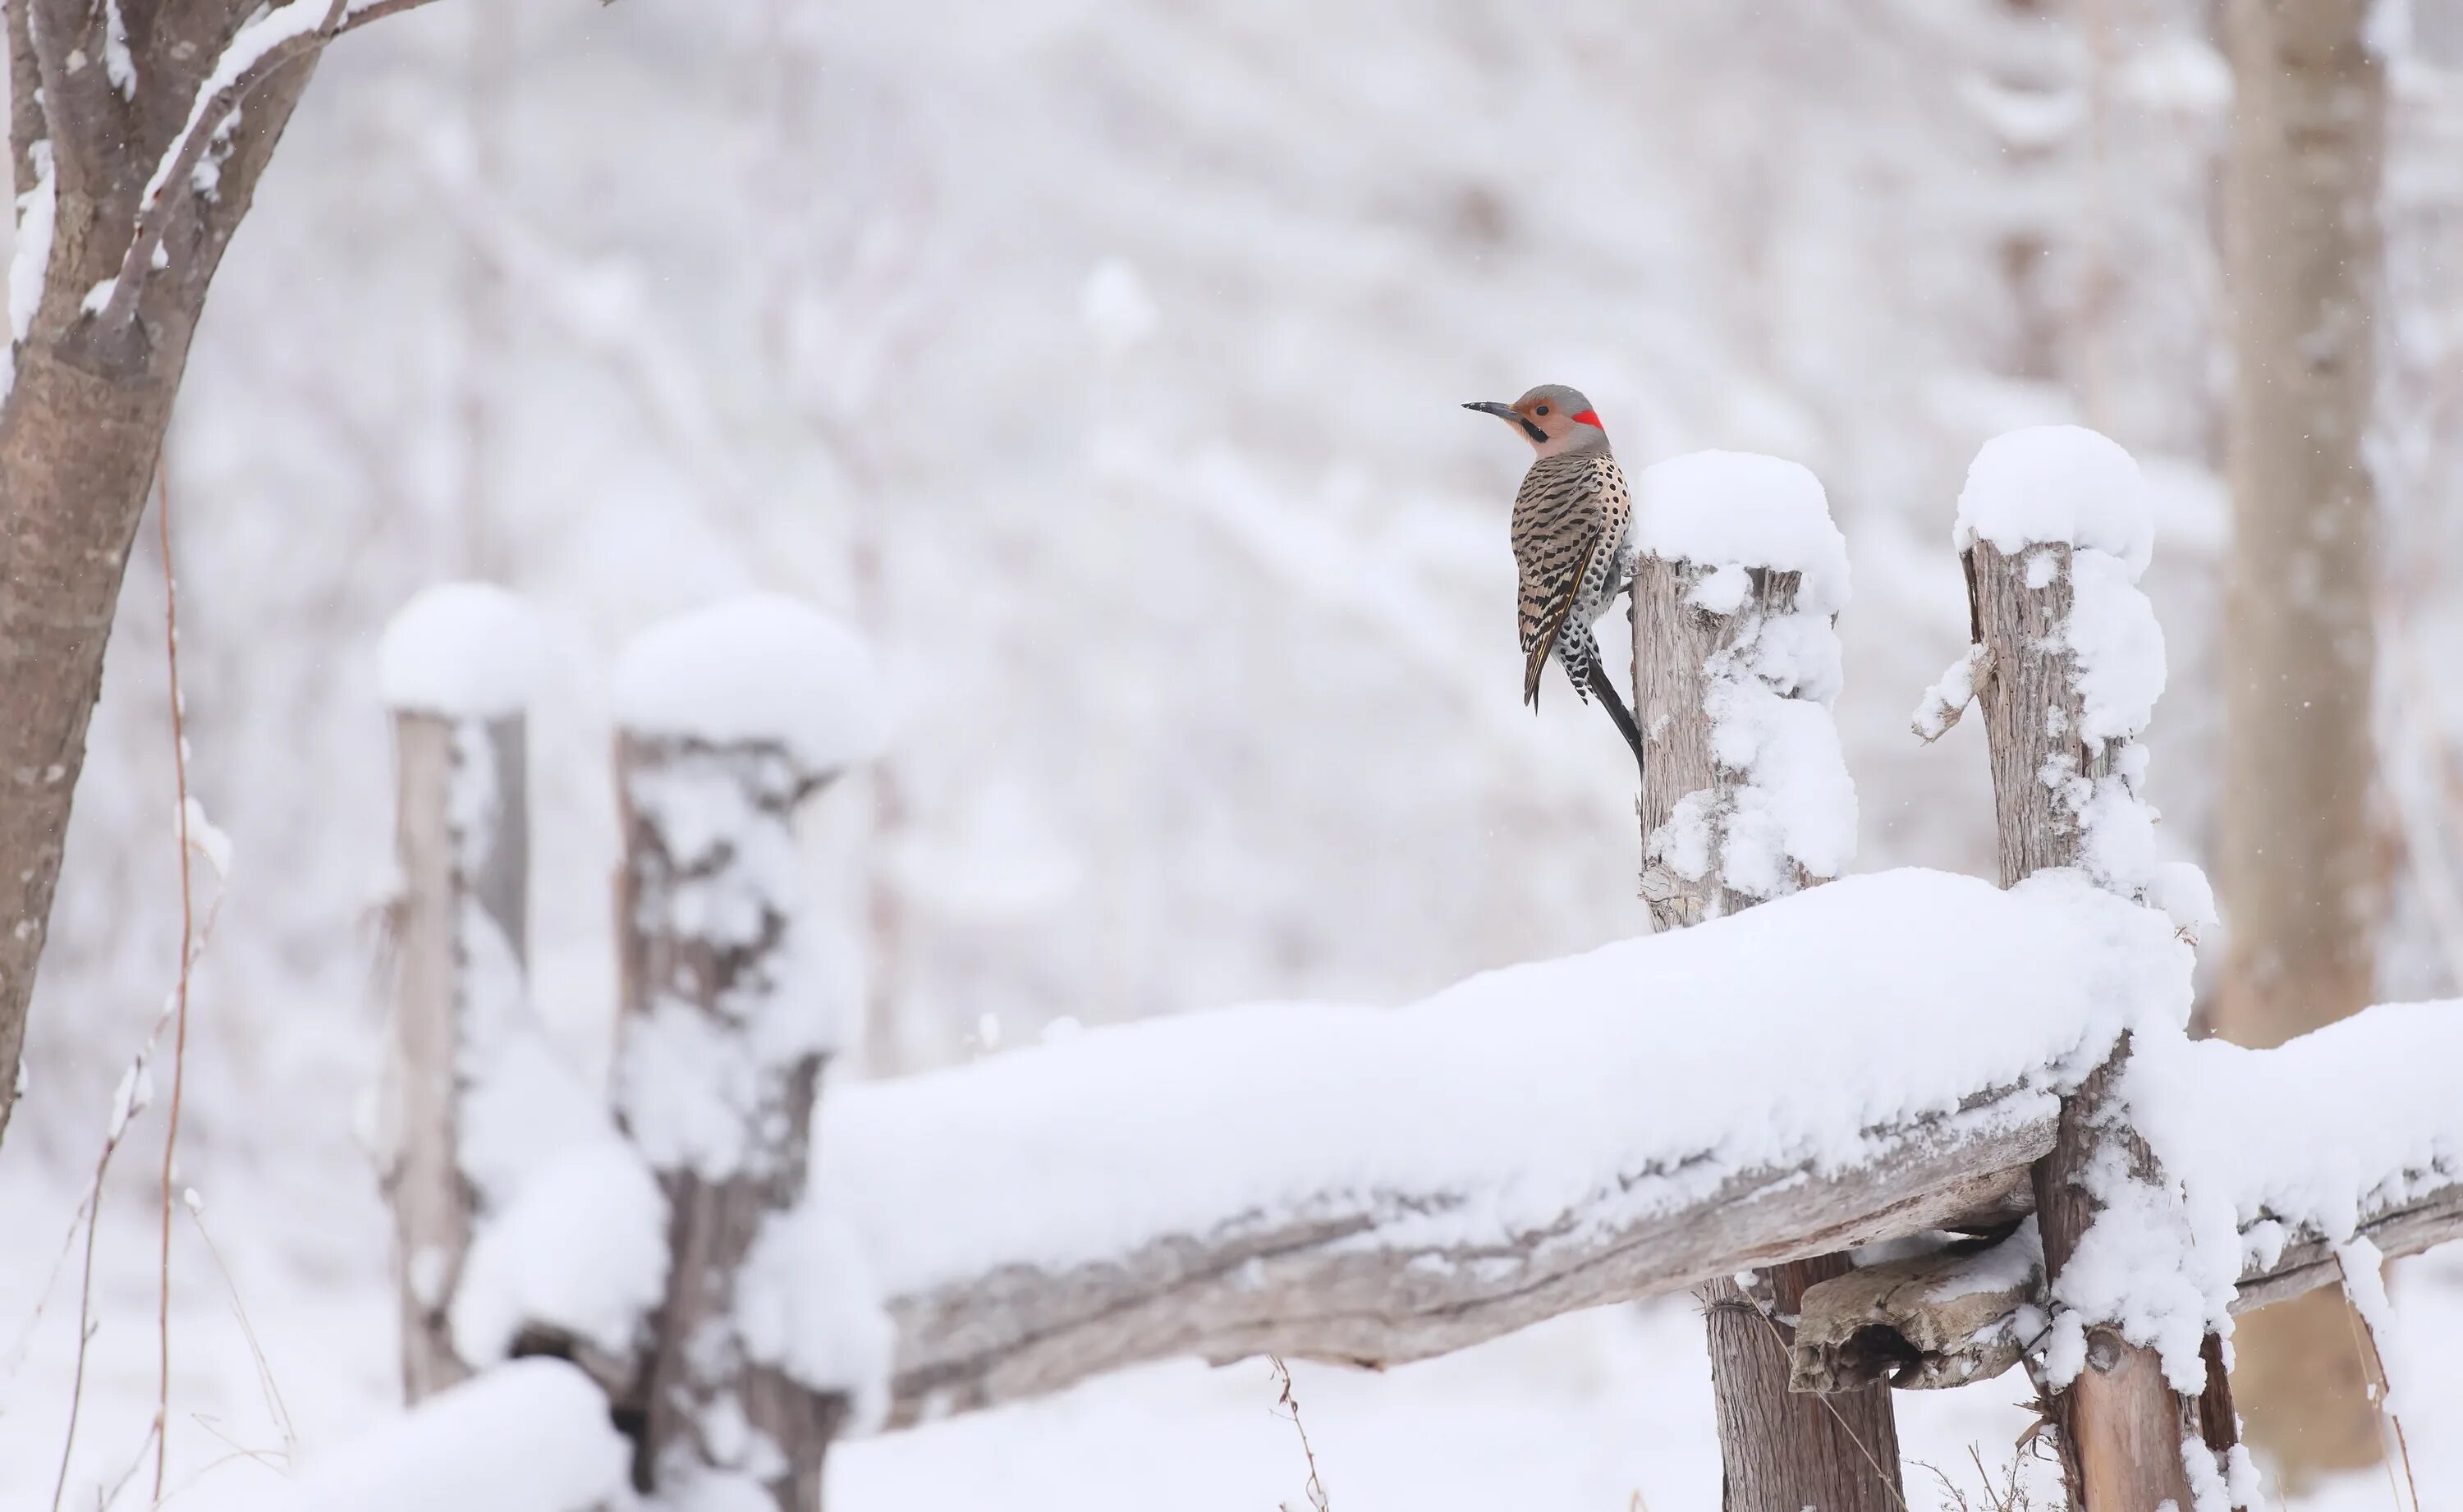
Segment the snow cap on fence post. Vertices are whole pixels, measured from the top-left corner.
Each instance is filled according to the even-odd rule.
[[[1642,472],[1628,549],[1633,557],[1636,714],[1646,741],[1644,891],[1660,928],[1691,922],[1841,875],[1854,854],[1858,807],[1829,707],[1841,688],[1841,650],[1832,623],[1850,594],[1846,551],[1818,479],[1799,464],[1767,456],[1711,451],[1671,458]]]
[[[2074,833],[2077,853],[2054,863],[2080,866],[2101,886],[2153,904],[2191,934],[2213,919],[2212,896],[2195,865],[2156,861],[2153,834],[2157,814],[2142,798],[2148,752],[2136,742],[2150,721],[2167,677],[2165,641],[2151,604],[2136,584],[2151,561],[2153,534],[2147,487],[2130,453],[2099,432],[2069,424],[2010,431],[1986,443],[1972,464],[1958,500],[1952,543],[1972,563],[1979,542],[2000,556],[2022,558],[2025,588],[2052,593],[2039,642],[2065,656],[2066,685],[2040,689],[2056,765],[2038,773],[2046,824],[2036,831],[2054,844]],[[1933,712],[1945,729],[1975,689],[1960,676],[1979,663],[1972,649],[1935,692],[1956,689],[1956,702],[1929,693],[1917,724]]]
[[[709,745],[774,745],[811,779],[825,779],[878,753],[885,734],[884,699],[873,655],[859,636],[839,621],[784,594],[756,594],[731,599],[664,621],[636,636],[622,653],[614,676],[617,724],[630,736],[671,738]]]
[[[822,975],[809,968],[817,948],[800,908],[794,811],[806,797],[879,748],[883,731],[880,681],[863,642],[838,622],[793,599],[758,594],[690,613],[643,632],[621,655],[615,674],[619,787],[625,825],[620,909],[622,1033],[616,1083],[620,1117],[676,1211],[673,1264],[646,1389],[645,1457],[658,1490],[670,1496],[725,1495],[785,1511],[817,1505],[825,1448],[856,1406],[879,1400],[887,1332],[857,1262],[826,1267],[833,1296],[781,1292],[779,1254],[801,1250],[826,1216],[803,1208],[814,1106],[826,1058],[839,1048],[842,1016]],[[772,1338],[783,1319],[801,1340]],[[820,1338],[849,1341],[836,1350],[808,1347]]]
[[[534,615],[516,595],[498,586],[480,582],[449,582],[424,589],[390,619],[380,648],[380,687],[384,703],[393,710],[459,718],[498,718],[522,715],[534,692],[542,665],[540,632]]]

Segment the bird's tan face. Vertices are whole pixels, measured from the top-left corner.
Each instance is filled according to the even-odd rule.
[[[1515,427],[1540,458],[1567,451],[1604,447],[1605,434],[1597,415],[1579,393],[1559,385],[1544,385],[1530,391],[1510,405],[1489,401],[1465,406],[1494,415]]]

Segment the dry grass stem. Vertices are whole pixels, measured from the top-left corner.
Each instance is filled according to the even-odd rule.
[[[158,1317],[158,1374],[153,1496],[158,1503],[163,1498],[167,1466],[167,1443],[172,1240],[176,1151],[182,1112],[190,983],[196,942],[191,876],[188,789],[183,693],[179,675],[177,600],[166,458],[156,464],[158,521],[165,602],[165,641],[176,802],[181,931],[176,987],[172,1083],[162,1168],[161,1257]]]
[[[1295,1393],[1291,1371],[1279,1355],[1268,1355],[1279,1392],[1275,1407],[1277,1415],[1286,1416],[1294,1425],[1302,1449],[1308,1471],[1304,1491],[1313,1512],[1329,1512],[1329,1501],[1320,1480],[1319,1469]]]

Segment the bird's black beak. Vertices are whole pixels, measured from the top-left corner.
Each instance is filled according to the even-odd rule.
[[[1544,444],[1548,439],[1547,434],[1532,421],[1516,412],[1508,404],[1496,401],[1471,401],[1462,405],[1467,409],[1493,415],[1516,425],[1535,446]]]

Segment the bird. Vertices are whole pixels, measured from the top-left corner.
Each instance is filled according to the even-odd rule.
[[[1512,517],[1512,545],[1518,570],[1518,623],[1525,662],[1524,700],[1536,711],[1541,676],[1552,655],[1561,664],[1580,701],[1596,696],[1632,750],[1639,768],[1647,770],[1641,733],[1602,662],[1593,626],[1619,594],[1632,508],[1629,490],[1595,408],[1578,390],[1559,384],[1542,384],[1513,402],[1472,401],[1464,408],[1496,416],[1515,427],[1537,454],[1517,491]]]

